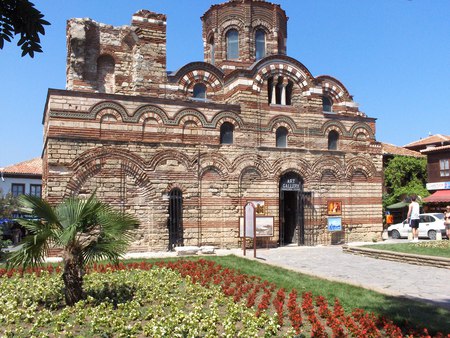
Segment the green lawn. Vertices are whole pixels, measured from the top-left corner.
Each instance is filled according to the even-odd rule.
[[[388,244],[366,245],[362,247],[374,249],[391,251],[412,254],[434,256],[450,258],[450,241],[446,240],[440,241],[420,241],[417,243],[402,243]]]
[[[425,327],[431,330],[446,333],[450,333],[450,311],[436,306],[410,300],[405,298],[388,296],[366,289],[342,283],[328,281],[323,279],[313,277],[270,265],[234,256],[208,256],[207,259],[210,259],[224,266],[239,270],[243,273],[258,276],[288,290],[295,288],[300,293],[304,291],[311,291],[315,295],[321,295],[331,301],[335,298],[339,298],[345,310],[349,311],[356,308],[360,308],[389,318],[393,320],[398,324],[407,322],[420,327]]]

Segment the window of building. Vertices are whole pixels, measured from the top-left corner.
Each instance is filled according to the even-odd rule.
[[[323,112],[332,112],[332,101],[329,97],[325,96],[322,97],[322,102]]]
[[[203,83],[198,83],[194,85],[193,92],[193,97],[199,99],[206,99],[206,85]]]
[[[229,123],[230,122],[226,122],[222,124],[220,130],[220,143],[223,144],[233,144],[233,138],[234,128],[233,124]]]
[[[279,127],[276,131],[276,147],[279,148],[286,148],[287,146],[287,142],[288,130],[284,127]]]
[[[42,197],[42,185],[31,184],[30,187],[30,195],[33,196],[38,197]]]
[[[450,172],[449,161],[448,159],[441,159],[440,162],[440,176],[443,177],[448,177],[450,176]]]
[[[233,29],[231,29],[226,33],[227,53],[227,59],[229,60],[238,59],[239,57],[239,34],[237,30]]]
[[[211,37],[209,41],[210,51],[210,59],[211,64],[215,65],[215,50],[214,37]]]
[[[333,130],[329,132],[328,139],[328,150],[337,150],[338,148],[339,133],[336,131]]]
[[[17,196],[25,194],[25,184],[15,184],[13,183],[11,187],[11,193],[13,197],[17,197]]]
[[[289,80],[286,81],[282,76],[277,77],[272,77],[268,79],[268,100],[269,104],[288,105],[292,105],[293,82]]]
[[[115,68],[115,62],[112,56],[108,55],[101,55],[97,60],[97,87],[99,92],[104,93],[114,93],[115,89],[115,78],[114,74]]]
[[[258,29],[255,34],[256,60],[260,60],[266,56],[266,35],[264,31],[260,29]]]

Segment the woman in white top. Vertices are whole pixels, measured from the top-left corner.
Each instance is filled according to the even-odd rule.
[[[416,201],[416,196],[412,196],[411,199],[412,200],[409,206],[408,214],[407,216],[411,229],[412,227],[413,240],[414,242],[418,241],[418,237],[419,219],[420,206],[419,205]]]

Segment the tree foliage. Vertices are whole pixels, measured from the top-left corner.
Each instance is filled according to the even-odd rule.
[[[39,221],[21,219],[17,221],[28,230],[29,234],[23,241],[23,245],[21,249],[13,253],[8,259],[8,263],[12,266],[33,266],[40,265],[48,254],[50,247],[55,246],[63,250],[62,256],[64,266],[63,279],[65,287],[64,292],[67,305],[71,306],[80,300],[84,298],[83,287],[84,266],[95,261],[105,259],[117,262],[118,258],[125,253],[133,237],[133,231],[138,225],[138,221],[129,215],[113,210],[110,206],[99,201],[93,195],[88,199],[81,199],[74,197],[67,199],[60,204],[54,207],[44,200],[33,196],[21,195],[19,201],[22,206],[32,210],[32,213]]]
[[[4,43],[5,41],[9,42],[13,39],[14,35],[20,35],[19,41],[17,42],[17,46],[21,46],[22,52],[22,57],[28,55],[33,58],[35,52],[43,52],[40,43],[40,34],[45,35],[44,25],[50,25],[50,23],[43,19],[44,15],[33,6],[35,5],[27,0],[0,0],[0,49],[3,49]]]
[[[429,195],[428,191],[426,190],[427,174],[427,159],[402,156],[396,156],[389,161],[384,171],[387,194],[384,199],[384,206],[401,201],[407,196],[416,195],[423,198]]]
[[[13,197],[11,193],[8,193],[8,194],[4,196],[2,191],[0,188],[0,218],[9,218],[11,217],[13,212],[18,209],[18,203],[17,198]]]

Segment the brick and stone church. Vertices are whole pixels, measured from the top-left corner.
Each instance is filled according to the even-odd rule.
[[[286,55],[288,18],[281,6],[262,0],[231,0],[211,7],[202,17],[203,29],[204,61],[188,63],[176,71],[166,70],[166,16],[142,9],[132,16],[131,26],[116,27],[85,19],[70,19],[67,24],[67,71],[66,90],[49,89],[43,118],[44,130],[43,173],[44,195],[50,202],[56,203],[71,195],[88,195],[95,191],[99,199],[137,217],[140,221],[131,252],[169,250],[181,245],[212,245],[223,248],[238,247],[242,242],[241,224],[246,203],[251,202],[256,206],[258,245],[266,246],[331,244],[344,241],[370,240],[381,235],[382,159],[380,143],[375,139],[375,119],[361,112],[344,85],[332,76],[315,76],[299,61]]]

